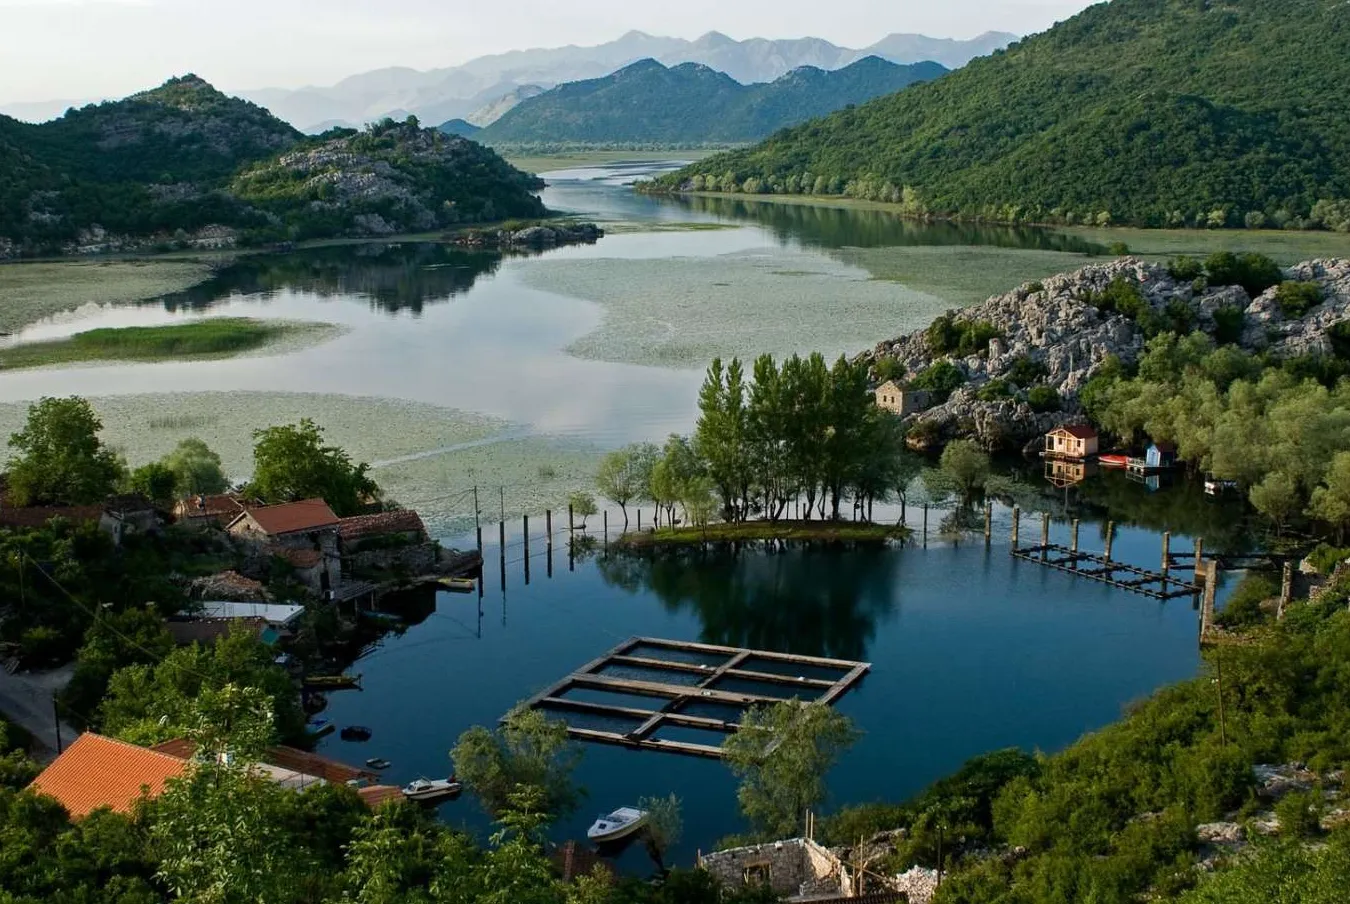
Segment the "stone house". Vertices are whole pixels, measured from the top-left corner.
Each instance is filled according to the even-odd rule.
[[[895,381],[889,379],[875,389],[876,406],[902,417],[927,409],[931,403],[931,393],[925,390],[916,390],[906,389]]]
[[[172,512],[175,522],[183,525],[195,527],[225,526],[250,508],[259,507],[258,503],[246,499],[236,494],[197,495],[175,502]]]
[[[348,571],[362,574],[373,579],[380,577],[382,572],[416,575],[430,573],[436,569],[440,551],[438,545],[430,540],[424,524],[417,512],[410,510],[396,510],[343,518],[338,527],[344,566]]]
[[[1066,425],[1057,427],[1045,434],[1044,456],[1048,458],[1057,458],[1081,460],[1097,455],[1099,450],[1099,440],[1097,431],[1089,425]]]
[[[340,520],[323,499],[313,499],[300,502],[254,508],[240,513],[227,525],[226,530],[233,536],[252,545],[258,556],[281,558],[290,565],[297,579],[318,596],[328,598],[341,582],[341,569],[339,529]]]
[[[110,497],[104,506],[99,519],[100,528],[109,534],[117,545],[127,536],[153,532],[159,528],[159,515],[153,503],[147,498],[138,493]]]
[[[806,901],[848,896],[851,892],[849,879],[844,863],[833,853],[807,837],[786,840],[719,851],[698,857],[698,866],[711,874],[727,887],[736,888],[746,885],[766,885],[786,901]]]

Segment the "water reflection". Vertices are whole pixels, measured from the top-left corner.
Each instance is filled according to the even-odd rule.
[[[672,613],[686,611],[697,616],[701,625],[700,639],[706,643],[864,661],[879,623],[893,614],[897,606],[899,556],[882,547],[843,550],[813,547],[777,551],[733,546],[708,549],[686,549],[612,555],[597,562],[598,571],[607,583],[639,596],[650,592]]]
[[[201,310],[233,295],[268,295],[284,289],[326,297],[350,297],[368,301],[372,308],[392,313],[404,311],[420,314],[425,304],[445,301],[469,291],[480,277],[493,275],[502,264],[502,252],[464,249],[438,243],[408,242],[404,243],[343,245],[243,257],[197,287],[161,299],[167,310]]]
[[[927,222],[905,218],[889,211],[760,201],[731,197],[678,196],[668,201],[693,213],[755,223],[769,230],[782,242],[794,240],[808,246],[821,248],[919,246],[992,246],[1023,250],[1034,250],[1089,254],[1106,253],[1104,247],[1075,236],[1037,228],[996,226],[948,222]]]

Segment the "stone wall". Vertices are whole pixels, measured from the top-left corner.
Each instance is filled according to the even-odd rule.
[[[818,898],[824,895],[844,893],[840,878],[840,861],[823,847],[808,839],[798,838],[788,840],[721,851],[700,857],[699,865],[727,886],[735,888],[759,876],[761,882],[765,877],[774,892],[790,899],[802,895]]]
[[[350,554],[344,558],[344,565],[349,572],[366,573],[375,571],[400,572],[409,576],[420,576],[436,572],[439,559],[439,545],[433,542],[412,545],[368,550]]]

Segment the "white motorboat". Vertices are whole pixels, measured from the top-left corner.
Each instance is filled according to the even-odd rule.
[[[404,796],[410,800],[422,802],[436,800],[458,794],[462,789],[462,784],[453,777],[446,779],[431,780],[423,778],[417,779],[400,789]]]
[[[628,807],[622,807],[607,815],[600,816],[587,832],[588,839],[593,842],[601,843],[619,840],[633,833],[645,825],[648,819],[648,811]]]

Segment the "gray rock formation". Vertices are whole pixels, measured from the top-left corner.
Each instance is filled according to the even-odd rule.
[[[881,343],[859,357],[870,363],[889,358],[901,363],[910,378],[944,358],[960,369],[968,381],[940,405],[908,417],[908,423],[931,422],[938,439],[970,435],[990,448],[1018,446],[1058,424],[1083,420],[1077,394],[1113,355],[1128,364],[1136,360],[1146,343],[1145,334],[1134,318],[1094,307],[1090,297],[1121,277],[1135,284],[1151,309],[1161,317],[1170,304],[1190,310],[1195,330],[1215,331],[1215,312],[1223,308],[1241,309],[1246,321],[1240,344],[1251,351],[1267,349],[1280,357],[1331,351],[1331,326],[1350,319],[1350,260],[1312,260],[1287,269],[1285,279],[1317,282],[1325,300],[1301,318],[1287,319],[1281,313],[1272,288],[1253,301],[1240,286],[1212,287],[1196,292],[1192,282],[1173,279],[1166,266],[1127,257],[1025,285],[953,314],[961,321],[989,321],[1002,333],[984,353],[960,359],[933,353],[924,330]],[[1042,365],[1047,375],[1039,382],[1058,391],[1063,406],[1060,411],[1039,413],[1019,398],[979,399],[980,390],[994,380],[1005,380],[1022,358]]]

